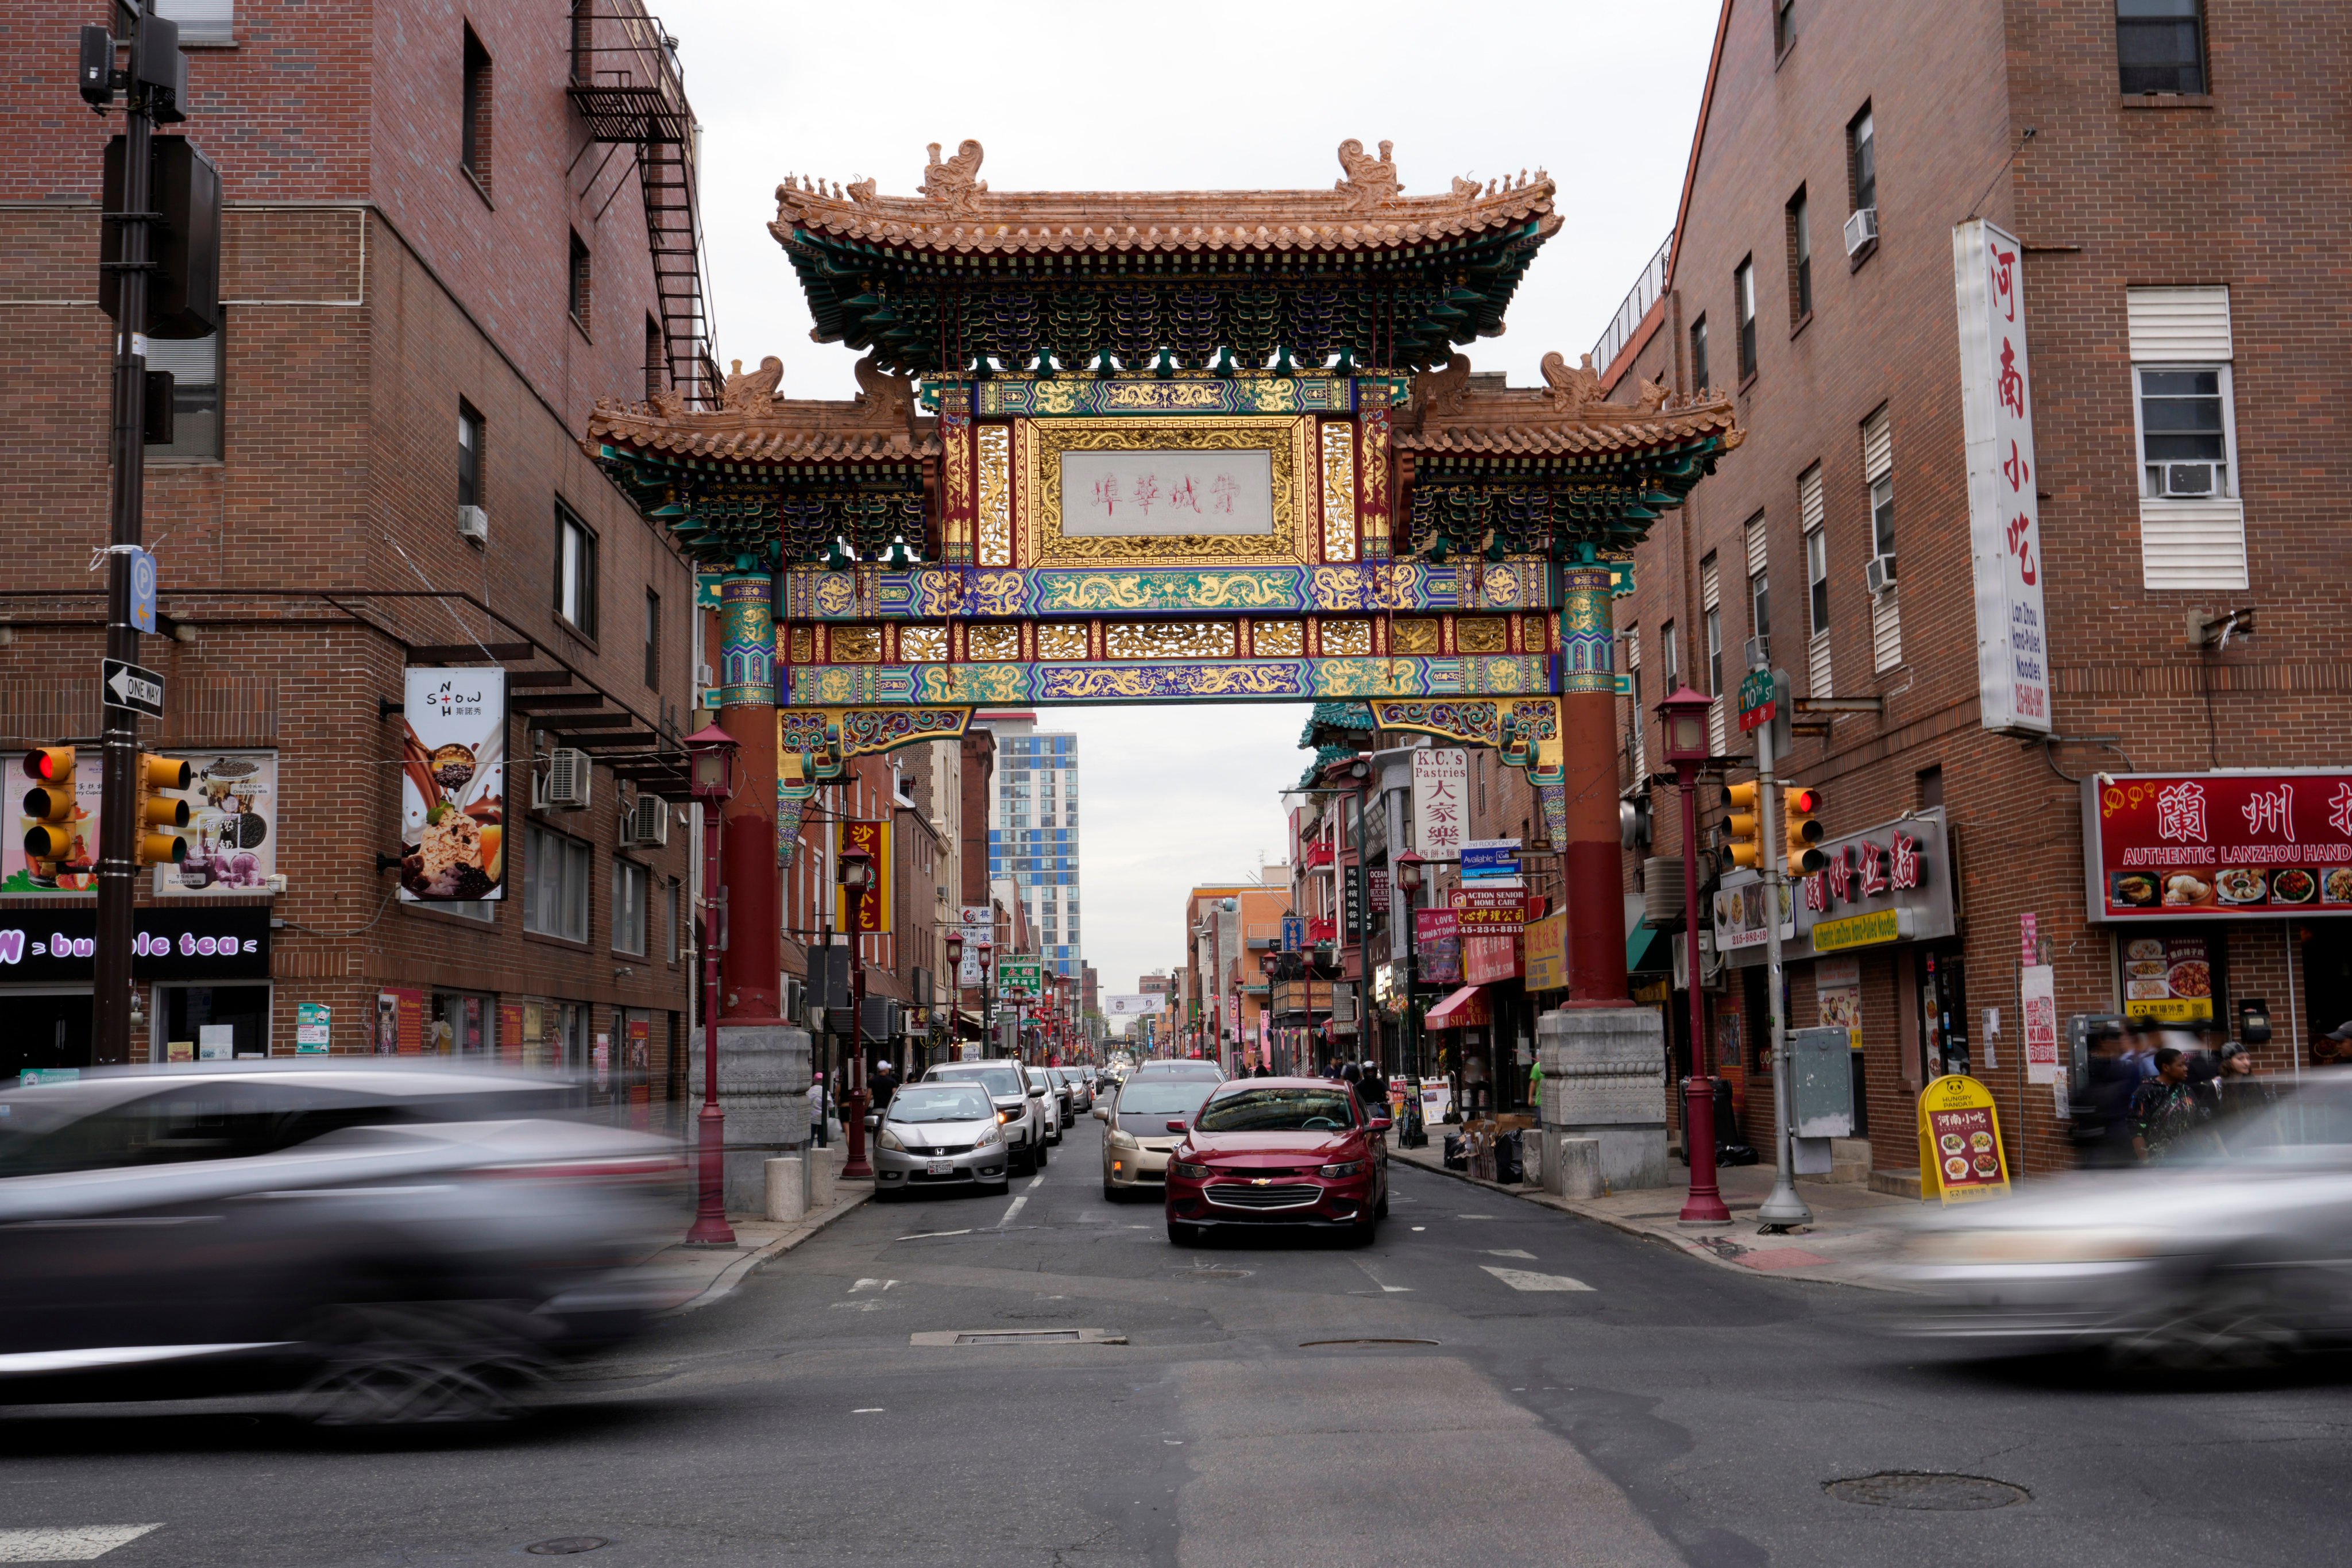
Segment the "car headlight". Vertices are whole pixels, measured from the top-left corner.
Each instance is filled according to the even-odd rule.
[[[904,1152],[905,1145],[901,1138],[894,1131],[889,1124],[886,1122],[880,1131],[877,1139],[878,1146],[884,1149],[900,1152]]]
[[[1203,1164],[1191,1163],[1180,1161],[1172,1161],[1169,1170],[1173,1175],[1189,1180],[1205,1180],[1210,1174],[1210,1168]]]
[[[1367,1168],[1364,1161],[1349,1161],[1327,1164],[1320,1167],[1318,1173],[1323,1179],[1338,1179],[1360,1173]]]
[[[1004,1141],[1003,1133],[999,1126],[995,1124],[989,1124],[982,1129],[975,1141],[975,1147],[985,1147],[1003,1144]]]
[[[1115,1129],[1109,1132],[1107,1141],[1111,1147],[1124,1149],[1139,1147],[1139,1141],[1131,1134],[1120,1130]]]
[[[1965,1229],[1933,1231],[1913,1237],[1905,1249],[1906,1259],[1916,1263],[1950,1265],[2039,1264],[2126,1261],[2159,1256],[2164,1249],[2158,1237],[2143,1231],[2109,1227],[2073,1228]]]
[[[997,1112],[997,1120],[1000,1124],[1008,1123],[1015,1119],[1017,1112],[1011,1110],[1000,1109]]]

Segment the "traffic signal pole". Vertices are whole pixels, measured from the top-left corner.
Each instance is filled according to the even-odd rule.
[[[122,212],[102,215],[102,222],[120,226],[120,261],[110,265],[119,271],[112,403],[112,488],[108,555],[106,658],[136,664],[139,634],[131,620],[132,558],[142,543],[147,315],[152,262],[152,89],[132,70],[126,98]],[[131,1060],[133,904],[142,826],[135,820],[139,715],[102,696],[102,777],[92,1010],[92,1063],[102,1067]],[[147,16],[142,5],[129,43],[135,61]]]
[[[1769,721],[1755,729],[1758,763],[1760,870],[1763,878],[1767,934],[1769,1011],[1776,1110],[1776,1175],[1773,1189],[1759,1212],[1759,1227],[1766,1233],[1783,1233],[1791,1226],[1810,1225],[1815,1217],[1793,1185],[1793,1075],[1787,1053],[1780,924],[1780,895],[1784,885],[1783,857],[1780,851],[1781,805],[1775,775],[1774,722]]]

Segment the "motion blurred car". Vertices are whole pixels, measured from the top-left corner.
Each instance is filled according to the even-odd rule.
[[[1107,1123],[1102,1147],[1103,1194],[1109,1202],[1124,1202],[1142,1193],[1156,1196],[1164,1193],[1165,1171],[1170,1153],[1181,1140],[1181,1133],[1170,1131],[1169,1122],[1192,1118],[1213,1085],[1200,1079],[1164,1079],[1128,1084],[1098,1104],[1096,1114]]]
[[[982,1187],[1002,1193],[1009,1185],[1007,1145],[993,1101],[982,1085],[971,1081],[922,1082],[899,1089],[883,1113],[877,1134],[874,1163],[877,1200],[896,1199],[924,1189]]]
[[[1386,1118],[1370,1116],[1348,1086],[1318,1079],[1242,1079],[1216,1086],[1192,1118],[1169,1118],[1167,1130],[1183,1135],[1167,1161],[1165,1208],[1169,1238],[1179,1246],[1194,1244],[1207,1232],[1245,1226],[1292,1225],[1340,1230],[1357,1244],[1370,1243],[1388,1208]]]
[[[1012,1058],[937,1064],[928,1070],[922,1082],[970,1081],[980,1084],[991,1097],[1005,1137],[1010,1170],[1017,1173],[1033,1173],[1047,1164],[1047,1112],[1043,1104],[1044,1089],[1029,1082],[1023,1064]]]
[[[675,1235],[680,1217],[678,1153],[663,1138],[557,1119],[577,1092],[551,1080],[432,1068],[218,1063],[100,1071],[75,1082],[0,1091],[0,1404],[294,1392],[304,1412],[327,1424],[478,1420],[515,1414],[551,1362],[625,1339],[671,1300],[659,1282],[629,1268]]]
[[[2178,1368],[2268,1365],[2305,1349],[2352,1341],[2352,1069],[2329,1068],[2308,1075],[2269,1110],[2208,1124],[2190,1151],[2157,1167],[2061,1176],[2012,1197],[1936,1212],[1918,1224],[1892,1275],[1926,1300],[1896,1316],[1896,1331],[2007,1354],[2085,1349]]]

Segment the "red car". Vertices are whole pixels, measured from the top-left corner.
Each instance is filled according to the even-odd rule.
[[[1190,1122],[1171,1120],[1168,1129],[1186,1135],[1169,1158],[1164,1211],[1171,1242],[1188,1246],[1214,1227],[1300,1224],[1345,1230],[1356,1243],[1370,1243],[1388,1207],[1385,1138],[1389,1118],[1370,1114],[1346,1084],[1318,1079],[1233,1079],[1214,1089]]]

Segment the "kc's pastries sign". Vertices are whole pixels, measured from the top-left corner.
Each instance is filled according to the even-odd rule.
[[[2186,775],[2097,775],[2084,784],[2084,834],[2089,918],[2095,921],[2125,922],[2161,918],[2236,919],[2352,914],[2352,771],[2315,769],[2264,773],[2213,773]]]
[[[504,669],[474,668],[411,668],[407,672],[404,717],[400,892],[404,901],[432,902],[502,900],[506,721]]]

